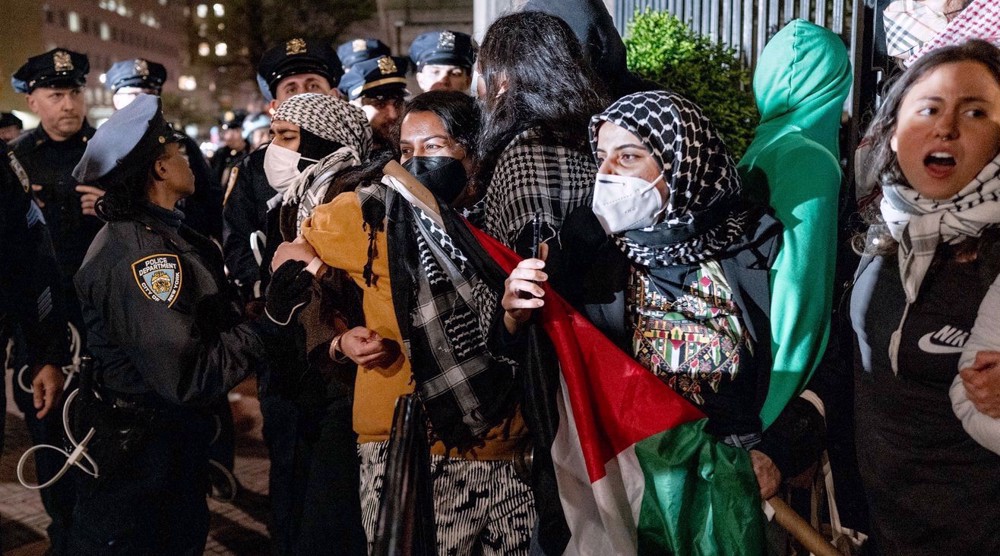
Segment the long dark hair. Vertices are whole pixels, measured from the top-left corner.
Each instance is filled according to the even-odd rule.
[[[899,75],[889,88],[866,134],[871,142],[871,150],[868,159],[868,171],[866,177],[869,183],[907,183],[898,162],[898,158],[891,148],[891,141],[898,123],[898,113],[903,100],[913,86],[929,73],[941,65],[968,61],[982,64],[1000,85],[1000,50],[985,40],[971,39],[961,44],[942,47],[931,51],[918,59],[908,70]],[[879,212],[874,211],[869,223],[870,227],[866,234],[854,238],[855,251],[872,254],[889,254],[895,252],[898,246],[889,234]]]
[[[142,203],[147,200],[147,189],[154,180],[159,178],[155,169],[156,162],[166,155],[166,144],[157,144],[149,165],[142,165],[135,167],[124,166],[114,171],[100,181],[99,185],[105,190],[105,194],[95,202],[95,212],[99,218],[107,222],[130,219],[135,215]]]
[[[591,116],[602,111],[608,104],[603,84],[598,80],[584,57],[579,40],[568,25],[562,19],[541,12],[527,11],[504,16],[496,20],[487,31],[478,54],[478,65],[486,86],[485,98],[481,99],[483,110],[483,122],[480,140],[480,168],[478,180],[483,185],[488,183],[503,148],[519,133],[530,128],[538,129],[544,142],[588,151],[588,124]]]

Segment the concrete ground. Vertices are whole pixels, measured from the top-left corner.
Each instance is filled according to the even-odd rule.
[[[260,555],[270,554],[270,541],[266,527],[268,511],[267,482],[269,463],[261,434],[261,420],[255,385],[251,380],[240,385],[230,396],[237,436],[236,447],[235,474],[242,487],[234,502],[230,504],[209,500],[211,515],[211,528],[205,554]],[[8,381],[7,390],[6,437],[3,454],[0,458],[0,553],[7,556],[30,556],[46,554],[48,546],[45,529],[50,521],[42,506],[38,492],[26,489],[17,482],[16,465],[21,455],[30,445],[22,414],[17,409],[11,397],[10,383]],[[34,480],[34,466],[30,466],[30,480]]]

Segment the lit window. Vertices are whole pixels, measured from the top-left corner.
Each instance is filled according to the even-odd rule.
[[[196,13],[199,18],[203,18],[207,17],[208,13],[208,6],[205,4],[199,4],[196,9]]]
[[[199,43],[198,51],[199,55],[205,57],[209,55],[211,51],[210,45],[206,42]]]
[[[81,24],[79,15],[75,12],[71,11],[68,14],[68,29],[72,32],[79,32],[80,30]]]
[[[98,79],[101,84],[105,84],[106,82],[107,77],[106,73],[101,73],[98,78]]]
[[[109,26],[107,23],[101,22],[100,25],[100,38],[105,41],[111,40],[111,31]]]
[[[158,0],[159,5],[164,6],[166,6],[168,2],[168,0]]]
[[[106,9],[107,9],[111,11],[115,11],[117,7],[117,2],[114,0],[110,0],[107,2]]]
[[[224,6],[220,3],[215,3],[213,6],[213,11],[216,17],[222,17],[225,15],[225,11]]]
[[[183,75],[178,78],[178,89],[185,91],[192,91],[196,89],[197,85],[196,80],[194,76],[187,75]]]
[[[225,57],[228,53],[228,48],[226,43],[222,42],[215,45],[215,55],[221,57]]]

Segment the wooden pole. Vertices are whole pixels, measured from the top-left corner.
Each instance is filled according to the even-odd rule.
[[[775,511],[775,520],[803,545],[806,550],[817,556],[843,556],[840,552],[815,529],[782,500],[776,496],[766,500]]]

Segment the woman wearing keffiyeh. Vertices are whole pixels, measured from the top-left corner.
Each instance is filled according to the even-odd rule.
[[[549,280],[557,290],[579,306],[592,322],[629,354],[708,415],[708,430],[730,446],[749,450],[764,497],[772,495],[781,474],[769,458],[785,449],[776,426],[763,433],[759,413],[769,381],[770,345],[768,269],[777,250],[781,227],[775,219],[743,201],[741,180],[722,141],[696,105],[672,92],[652,91],[625,96],[591,120],[591,146],[599,165],[592,205],[568,215],[557,241],[548,244],[549,260],[527,259],[510,275],[503,300],[504,322],[509,333],[516,333],[531,311],[544,303],[537,282]]]
[[[866,489],[876,545],[886,554],[1000,554],[1000,534],[995,525],[1000,516],[1000,425],[1000,280],[1000,87],[1000,50],[981,40],[933,50],[914,64],[891,88],[868,133],[873,139],[872,157],[884,191],[880,221],[869,230],[851,301],[851,315],[857,338],[855,401],[859,466]]]

